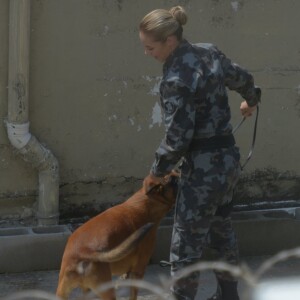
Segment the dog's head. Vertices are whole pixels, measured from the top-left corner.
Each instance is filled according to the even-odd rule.
[[[167,179],[165,184],[160,184],[153,187],[147,192],[147,194],[150,198],[154,198],[161,202],[165,203],[167,205],[171,208],[174,204],[177,196],[178,188],[178,175],[169,175]]]

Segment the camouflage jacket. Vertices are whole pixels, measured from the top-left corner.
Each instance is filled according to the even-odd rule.
[[[260,89],[255,87],[252,75],[238,65],[233,63],[220,51],[214,45],[208,44],[191,44],[187,41],[183,40],[173,53],[168,57],[163,66],[163,75],[160,87],[160,93],[161,105],[164,115],[165,131],[165,135],[160,145],[155,154],[155,160],[152,166],[151,172],[157,176],[161,176],[165,175],[171,171],[183,155],[188,151],[192,139],[207,138],[217,135],[223,135],[230,134],[232,130],[230,123],[231,115],[226,88],[237,91],[247,102],[251,107],[260,101]]]

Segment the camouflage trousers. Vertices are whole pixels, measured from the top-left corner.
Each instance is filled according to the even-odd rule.
[[[201,151],[190,152],[186,155],[181,168],[181,176],[175,210],[174,223],[172,238],[170,255],[171,267],[171,275],[176,277],[176,272],[187,266],[198,262],[201,258],[204,247],[210,247],[215,250],[220,260],[235,264],[238,262],[238,250],[236,238],[232,227],[230,215],[232,203],[233,190],[238,180],[240,173],[240,167],[239,163],[240,155],[237,147],[229,147],[231,148],[214,150],[210,152],[199,152]],[[191,275],[178,280],[171,290],[176,298],[188,300],[195,298],[197,292],[199,280],[199,273],[196,272]],[[227,273],[216,273],[217,278],[225,280],[235,280]]]

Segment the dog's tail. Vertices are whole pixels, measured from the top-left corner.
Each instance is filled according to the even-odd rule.
[[[154,223],[147,223],[141,227],[133,233],[126,239],[123,242],[113,249],[103,252],[102,251],[97,253],[95,257],[98,261],[105,262],[109,262],[109,263],[121,260],[132,252],[138,244],[141,241],[154,225]]]

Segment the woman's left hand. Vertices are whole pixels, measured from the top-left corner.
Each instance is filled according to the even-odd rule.
[[[164,177],[157,177],[150,173],[147,177],[146,176],[143,182],[143,186],[144,192],[146,195],[150,190],[152,187],[166,183]]]
[[[243,101],[240,106],[240,110],[243,116],[244,117],[248,117],[252,116],[252,114],[256,109],[256,105],[254,106],[249,106],[246,101]]]

